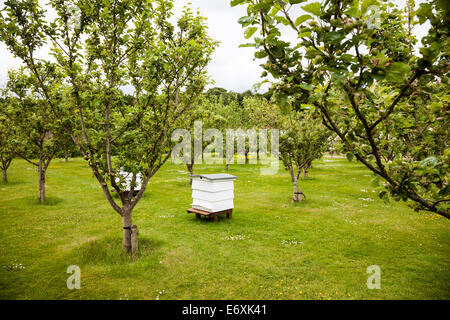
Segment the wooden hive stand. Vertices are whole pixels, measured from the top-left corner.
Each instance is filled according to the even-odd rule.
[[[200,219],[202,215],[203,216],[210,219],[214,222],[216,222],[218,221],[218,217],[219,215],[223,215],[225,214],[228,219],[231,219],[232,215],[232,209],[223,210],[223,211],[214,212],[210,212],[192,208],[191,208],[186,211],[189,213],[193,213],[195,214],[197,219]]]

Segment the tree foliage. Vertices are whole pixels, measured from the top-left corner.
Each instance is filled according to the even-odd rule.
[[[255,47],[255,58],[265,59],[263,76],[272,75],[276,80],[272,89],[282,107],[290,96],[298,110],[302,110],[305,102],[319,110],[324,124],[338,135],[349,158],[355,157],[383,180],[387,189],[379,195],[385,198],[389,192],[395,199],[412,200],[416,209],[428,210],[449,218],[448,155],[446,123],[449,119],[448,105],[449,39],[448,35],[449,13],[444,1],[422,2],[416,11],[412,0],[404,11],[389,2],[371,0],[360,1],[342,0],[329,0],[322,3],[316,2],[272,0],[233,0],[230,5],[246,4],[248,15],[238,20],[246,30],[244,34],[247,39],[253,37],[253,42],[243,45]],[[419,49],[420,54],[415,56],[413,48],[417,41],[411,32],[412,26],[428,22],[431,26]],[[411,149],[405,149],[407,141],[415,146]],[[436,136],[437,131],[444,135],[443,139]],[[287,29],[296,36],[290,38]],[[432,101],[428,100],[430,94],[434,96]]]
[[[12,134],[13,130],[10,122],[6,115],[2,112],[0,112],[0,168],[2,171],[3,179],[3,183],[8,183],[7,172],[14,157],[14,147]],[[0,97],[0,106],[1,110],[5,110],[7,105],[7,99],[4,97]]]
[[[297,202],[302,200],[305,195],[299,188],[298,184],[301,172],[306,173],[313,160],[321,158],[329,145],[330,137],[329,132],[321,122],[320,118],[314,115],[311,111],[303,112],[294,111],[286,115],[280,115],[284,119],[282,127],[283,131],[280,137],[279,147],[280,157],[284,165],[289,172],[294,186],[293,197],[293,201]]]
[[[87,161],[113,209],[121,215],[124,229],[124,250],[131,250],[132,212],[144,193],[149,181],[169,157],[172,144],[170,137],[171,131],[181,123],[181,118],[189,115],[190,107],[196,102],[207,81],[205,68],[217,43],[208,36],[204,18],[186,6],[178,19],[173,19],[173,0],[92,1],[52,0],[50,4],[57,14],[55,21],[46,21],[44,11],[36,0],[20,1],[6,1],[0,20],[0,38],[17,57],[21,58],[27,68],[35,78],[39,92],[46,97],[46,103],[53,112],[58,122],[71,137]],[[46,83],[42,69],[55,65],[63,80]],[[36,59],[36,51],[45,44],[51,45],[53,61]],[[123,170],[132,174],[130,186],[125,181]],[[66,99],[60,104],[55,101],[54,96],[62,96]],[[119,202],[112,196],[111,189],[117,194]],[[140,181],[139,192],[133,192]],[[126,89],[132,99],[125,94]]]
[[[29,75],[25,69],[21,69],[17,71],[10,70],[8,75],[9,77],[6,90],[4,91],[5,97],[5,104],[1,114],[8,120],[11,125],[9,132],[10,145],[14,153],[36,167],[38,174],[39,197],[40,203],[45,203],[46,195],[45,189],[46,173],[49,165],[52,160],[61,146],[61,142],[62,132],[56,121],[56,119],[46,101],[35,90],[37,85],[34,83],[35,78]],[[47,80],[50,80],[48,73]],[[51,81],[56,80],[52,77]]]

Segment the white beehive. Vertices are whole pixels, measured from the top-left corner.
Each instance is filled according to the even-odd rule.
[[[199,175],[192,175],[192,197],[193,199],[192,208],[210,212],[218,212],[230,209],[233,209],[234,189],[234,181],[238,177],[227,174],[201,174]]]
[[[131,190],[131,183],[133,174],[129,172],[124,172],[126,171],[121,170],[119,174],[120,174],[125,181],[125,190],[127,191]],[[136,176],[136,180],[134,190],[135,192],[140,190],[142,181],[141,173],[138,173]],[[117,178],[115,179],[116,183],[119,183],[121,181],[119,180],[121,179]]]

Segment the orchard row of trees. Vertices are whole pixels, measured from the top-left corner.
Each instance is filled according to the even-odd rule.
[[[29,147],[38,148],[39,160],[37,164],[41,181],[56,150],[65,144],[64,139],[71,139],[86,160],[112,208],[121,216],[123,227],[123,246],[126,251],[132,250],[131,233],[137,231],[132,222],[132,212],[144,193],[149,181],[170,156],[172,130],[180,126],[186,118],[191,116],[190,107],[196,104],[208,80],[205,69],[217,44],[207,33],[204,17],[186,6],[179,17],[173,19],[173,0],[92,1],[86,0],[52,0],[48,3],[56,14],[54,21],[49,21],[45,10],[37,0],[11,1],[4,2],[0,17],[0,39],[23,64],[21,70],[10,74],[7,119],[2,115],[2,121],[24,124],[10,128],[18,131],[15,135],[27,135],[30,140],[21,154],[25,159],[29,153],[37,154]],[[131,190],[127,188],[124,177],[119,173],[123,170],[132,173]],[[139,193],[134,193],[137,176],[143,177]],[[43,57],[38,54],[45,47],[51,47],[51,55]],[[131,97],[124,94],[125,86],[132,92]],[[13,104],[20,104],[21,108],[13,108]],[[117,194],[117,198],[112,196],[111,189]]]
[[[291,175],[294,186],[294,201],[301,201],[298,185],[299,174],[303,171],[303,177],[307,177],[307,171],[314,159],[319,158],[330,146],[330,136],[325,127],[320,123],[318,115],[311,112],[298,112],[281,110],[273,99],[268,101],[264,95],[253,94],[249,91],[242,93],[229,92],[221,88],[212,88],[200,95],[198,102],[191,110],[192,115],[184,126],[192,129],[192,141],[196,139],[193,121],[201,121],[200,133],[204,135],[204,130],[212,128],[220,130],[225,137],[228,129],[242,130],[244,144],[245,164],[250,163],[251,139],[245,130],[281,129],[280,154],[282,160]],[[64,156],[68,162],[68,155],[77,154],[75,144],[42,100],[34,98],[27,93],[32,87],[28,81],[31,77],[19,76],[17,72],[11,71],[7,87],[0,102],[2,106],[0,113],[4,123],[0,128],[2,140],[0,146],[4,171],[4,182],[7,183],[7,170],[14,157],[20,157],[37,167],[39,186],[39,201],[45,203],[45,178],[47,169],[54,156]],[[191,147],[191,160],[185,163],[190,173],[194,174],[194,164],[203,160],[195,159]],[[133,105],[133,96],[124,95],[124,101],[129,105]],[[234,159],[228,159],[225,154],[226,171]],[[210,143],[202,137],[202,151]],[[258,159],[259,149],[255,157],[252,162]],[[233,147],[236,154],[238,142]],[[112,156],[116,157],[116,152],[112,150]]]
[[[259,150],[256,146],[258,137],[249,135],[248,130],[275,129],[280,130],[279,149],[279,155],[286,168],[290,173],[294,187],[293,201],[300,201],[302,192],[298,188],[298,182],[301,172],[305,178],[313,160],[322,157],[323,153],[330,150],[333,145],[333,136],[320,121],[320,115],[312,109],[299,111],[292,109],[292,101],[287,101],[282,109],[272,95],[267,95],[254,94],[249,91],[242,93],[229,92],[221,88],[212,88],[207,91],[193,110],[194,116],[186,127],[191,127],[191,145],[195,145],[195,140],[202,141],[202,151],[213,142],[203,138],[203,129],[213,128],[220,131],[223,137],[227,137],[227,130],[236,130],[241,133],[242,137],[235,137],[243,140],[245,163],[256,163],[259,158]],[[195,163],[203,161],[194,157],[194,148],[190,148],[191,154],[189,160],[185,160],[187,168],[192,175]],[[223,153],[227,171],[234,158]],[[193,122],[200,120],[203,127],[196,130]],[[237,152],[238,144],[233,142],[234,154]],[[271,141],[268,141],[268,150],[272,151]],[[226,141],[219,141],[223,148]],[[251,155],[253,149],[255,154]]]
[[[409,200],[419,209],[428,210],[449,218],[448,168],[450,153],[447,147],[449,131],[448,88],[449,56],[448,47],[448,7],[440,0],[423,3],[416,9],[412,0],[403,10],[383,1],[326,0],[322,3],[299,0],[232,0],[231,5],[247,5],[247,15],[238,20],[245,29],[244,36],[254,41],[242,46],[255,47],[255,59],[264,59],[262,77],[272,75],[272,89],[263,96],[246,92],[238,95],[216,87],[203,94],[208,81],[206,68],[218,43],[208,35],[204,17],[186,7],[178,18],[173,17],[173,0],[103,0],[50,0],[48,4],[57,15],[51,22],[37,0],[6,0],[0,12],[0,39],[22,63],[21,69],[10,71],[8,85],[1,98],[2,110],[0,117],[1,167],[5,176],[12,159],[11,151],[36,166],[39,174],[40,200],[45,201],[45,173],[53,157],[59,153],[71,153],[73,144],[87,162],[111,206],[122,217],[124,250],[132,250],[132,213],[153,176],[169,158],[175,142],[170,139],[174,129],[194,126],[194,120],[203,120],[204,127],[223,129],[277,128],[284,131],[280,138],[280,156],[294,183],[294,201],[298,201],[304,196],[298,186],[299,177],[328,147],[329,140],[337,136],[348,159],[355,158],[376,174],[385,189],[379,197]],[[419,54],[415,53],[416,40],[412,32],[413,26],[429,22],[431,26],[419,49]],[[132,176],[130,189],[120,171],[130,172]],[[296,36],[292,39],[284,34],[288,27]],[[134,193],[138,177],[142,177],[139,191]],[[41,56],[44,48],[50,48],[50,56]],[[186,166],[193,172],[194,160]],[[376,7],[376,20],[371,16]]]
[[[68,135],[58,123],[53,113],[43,100],[33,95],[31,91],[33,88],[32,78],[26,75],[23,69],[17,71],[11,70],[9,73],[9,78],[6,89],[4,89],[0,98],[0,121],[1,125],[0,130],[0,149],[1,165],[3,172],[3,181],[7,183],[7,170],[13,158],[17,156],[22,158],[36,167],[38,173],[39,189],[39,199],[41,203],[45,203],[45,179],[47,169],[52,159],[56,156],[64,156],[67,162],[69,155],[76,154],[75,146]]]
[[[214,127],[222,120],[224,125],[247,128],[251,125],[242,107],[251,93],[231,94],[210,90],[201,101],[204,88],[208,81],[205,69],[217,44],[207,33],[205,18],[186,7],[176,21],[172,20],[173,0],[94,1],[54,0],[48,2],[57,17],[52,21],[47,20],[46,11],[37,0],[4,1],[0,17],[0,39],[23,64],[19,69],[10,71],[8,84],[1,98],[2,110],[0,119],[2,123],[1,144],[2,168],[5,175],[14,154],[36,166],[39,178],[39,200],[45,203],[45,175],[51,161],[59,152],[68,153],[74,145],[87,162],[111,206],[122,217],[123,231],[123,246],[126,251],[132,250],[132,232],[138,232],[132,223],[132,212],[143,195],[150,180],[170,156],[174,144],[170,138],[173,130],[193,123],[194,119],[214,120]],[[130,189],[121,171],[132,173]],[[50,56],[40,56],[40,49],[51,47]],[[134,193],[138,177],[142,177],[139,191]],[[263,110],[258,118],[266,120]]]

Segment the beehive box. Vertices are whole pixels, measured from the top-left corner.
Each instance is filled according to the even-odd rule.
[[[234,205],[233,201],[234,197],[234,181],[238,177],[228,174],[201,174],[197,175],[191,175],[192,181],[192,197],[193,199],[192,208],[210,212],[218,212],[230,209],[233,209]]]
[[[125,181],[124,182],[125,185],[124,186],[126,191],[132,190],[131,189],[131,183],[133,174],[129,172],[124,172],[126,171],[121,170],[119,174],[120,174]],[[135,186],[134,191],[136,192],[140,190],[141,189],[142,179],[141,173],[138,173],[136,176]],[[117,178],[115,179],[116,183],[119,183],[121,181],[119,180],[121,179]]]

